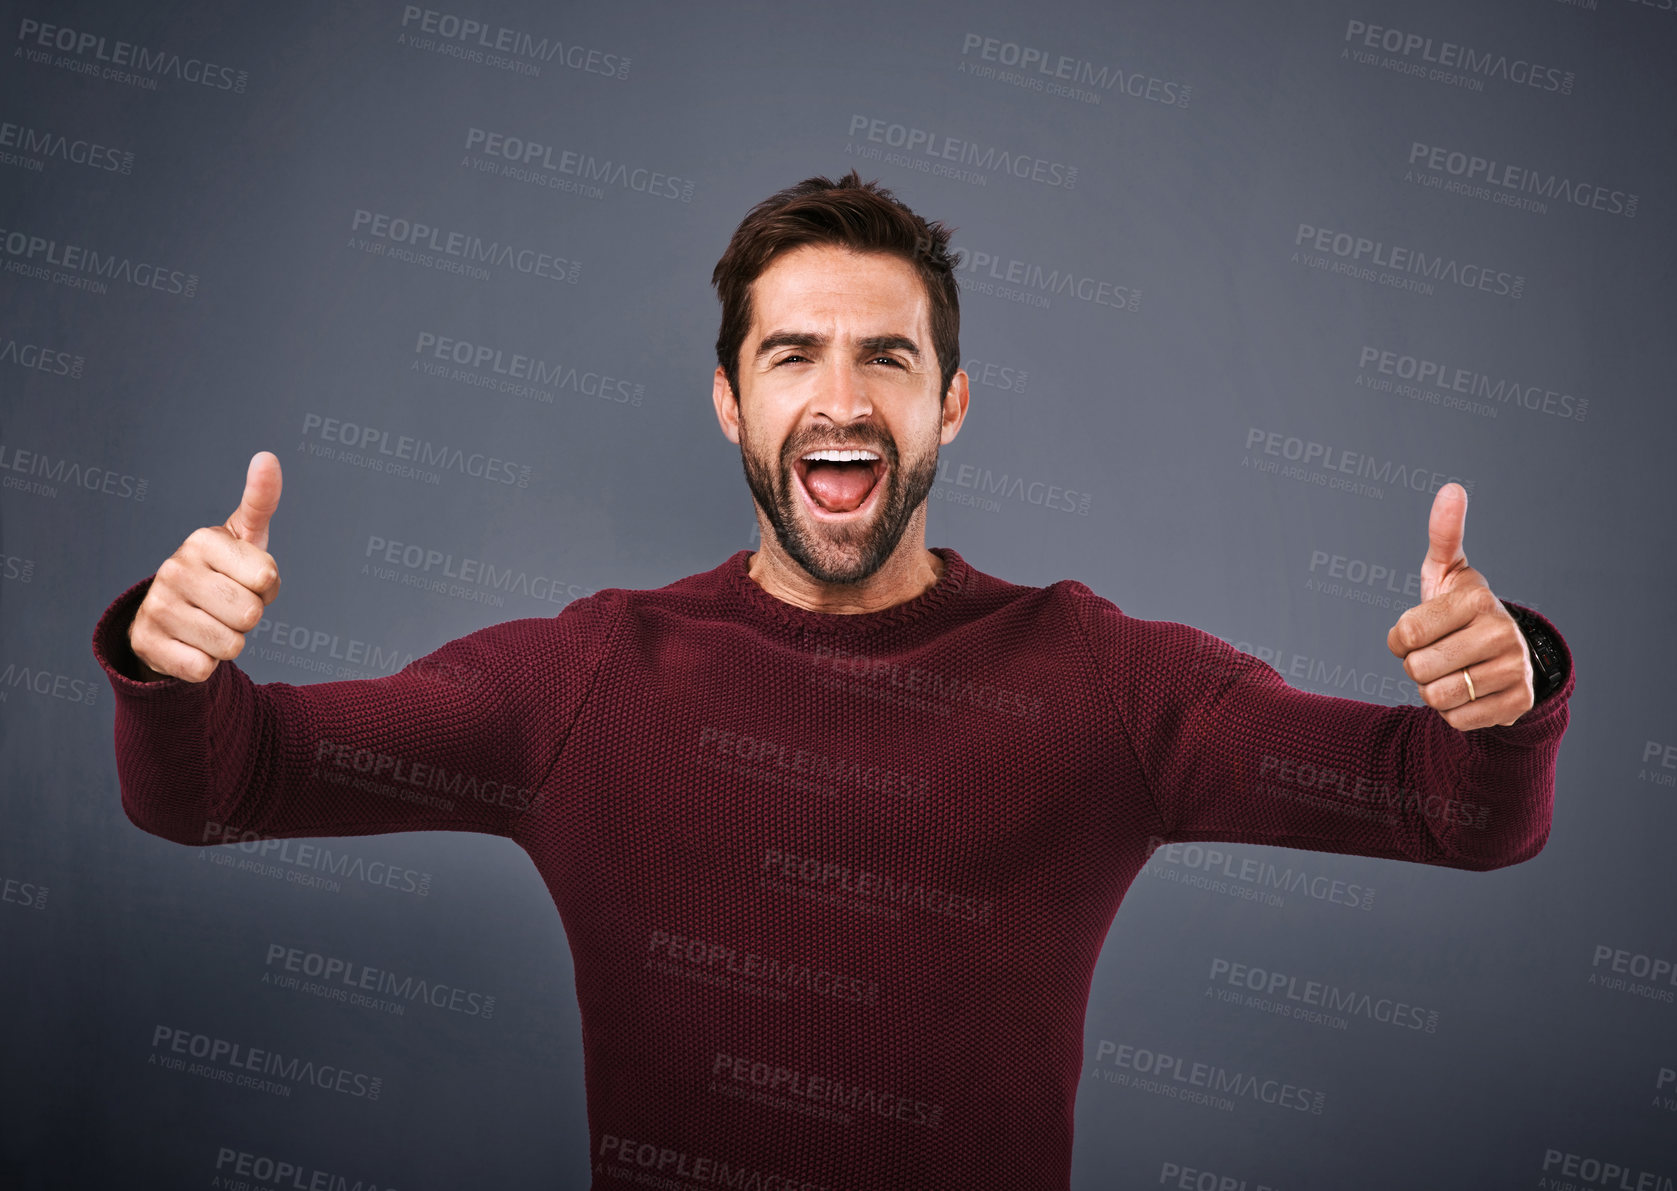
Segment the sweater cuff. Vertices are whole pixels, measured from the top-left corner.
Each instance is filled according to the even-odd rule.
[[[95,627],[92,639],[92,651],[119,698],[169,698],[182,688],[204,686],[170,676],[151,681],[142,681],[130,675],[141,667],[128,641],[128,632],[137,611],[155,577],[154,573],[134,584],[115,599],[101,616]]]
[[[1566,717],[1566,705],[1576,685],[1573,659],[1566,641],[1549,619],[1530,607],[1513,600],[1506,600],[1538,623],[1547,633],[1555,645],[1564,674],[1561,684],[1538,701],[1512,725],[1495,727],[1481,730],[1506,734],[1511,741],[1523,741],[1526,735],[1542,735],[1553,729],[1555,719]]]

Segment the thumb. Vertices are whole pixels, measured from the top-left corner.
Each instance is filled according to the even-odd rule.
[[[248,465],[246,482],[239,506],[226,522],[226,527],[234,536],[265,551],[268,543],[268,526],[279,502],[282,484],[281,468],[277,456],[268,451],[258,451]]]
[[[1438,589],[1451,574],[1467,565],[1463,545],[1467,492],[1459,483],[1451,482],[1442,486],[1436,495],[1430,512],[1428,528],[1429,548],[1422,565],[1423,599],[1429,599],[1438,594]]]

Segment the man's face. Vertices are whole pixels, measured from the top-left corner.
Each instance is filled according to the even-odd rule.
[[[965,375],[960,373],[947,396],[939,393],[940,371],[931,340],[929,298],[915,269],[901,258],[877,253],[858,254],[834,245],[806,245],[779,255],[752,285],[752,320],[739,354],[740,392],[736,406],[720,367],[715,379],[717,412],[728,438],[740,445],[748,485],[787,556],[822,583],[853,584],[870,577],[892,556],[910,525],[918,522],[923,539],[924,503],[936,475],[938,447],[953,439],[966,409]],[[808,454],[824,447],[872,451],[876,460],[833,464],[805,460]]]

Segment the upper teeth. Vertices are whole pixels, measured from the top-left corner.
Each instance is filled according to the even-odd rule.
[[[821,450],[807,454],[802,457],[805,461],[830,461],[841,462],[878,460],[879,456],[871,451],[863,450]]]

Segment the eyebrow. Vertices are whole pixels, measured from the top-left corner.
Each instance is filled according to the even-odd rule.
[[[828,337],[817,333],[782,330],[771,333],[763,338],[755,352],[755,358],[759,359],[778,348],[787,347],[820,348],[829,345]],[[901,335],[889,334],[864,337],[857,341],[859,348],[866,352],[897,350],[906,352],[918,360],[921,353],[912,338]]]

